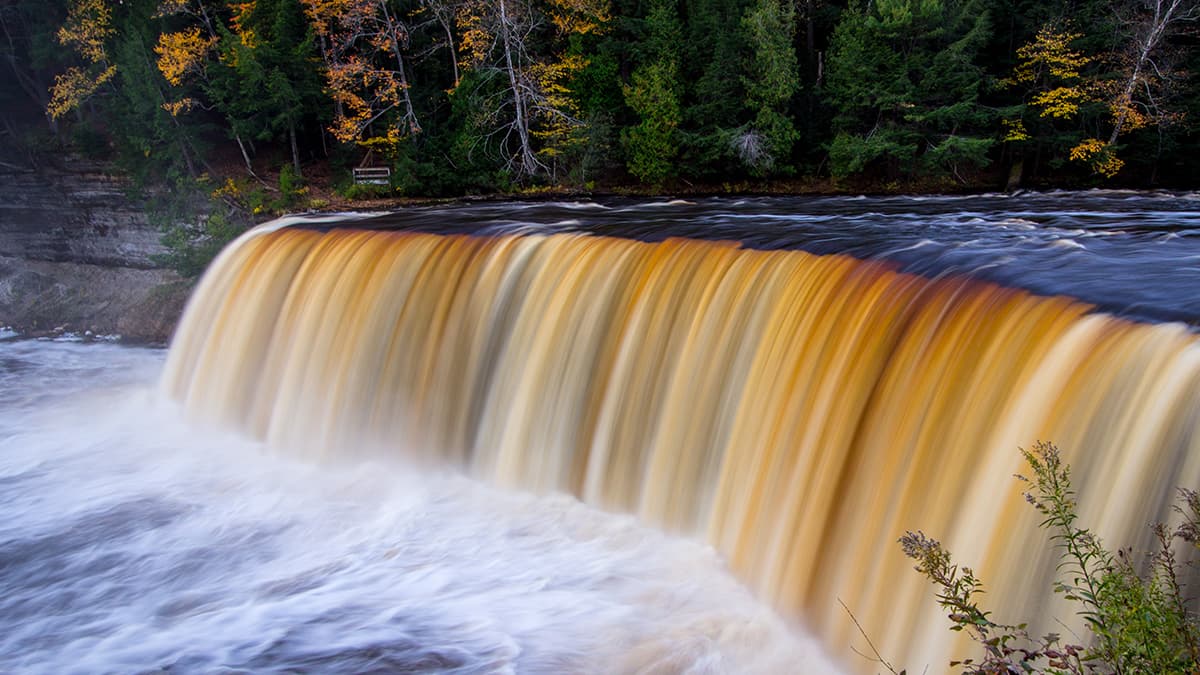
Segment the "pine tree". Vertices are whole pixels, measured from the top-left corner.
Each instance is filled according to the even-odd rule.
[[[855,4],[846,11],[832,38],[827,94],[838,113],[834,121],[835,136],[830,148],[831,168],[836,177],[882,168],[887,176],[952,175],[961,178],[960,169],[986,165],[991,144],[990,116],[978,101],[986,77],[975,59],[989,36],[988,15],[977,0],[874,0],[868,8]]]
[[[738,156],[738,132],[748,120],[744,104],[746,97],[744,82],[747,63],[744,55],[752,52],[742,25],[742,18],[749,6],[749,0],[684,0],[683,9],[685,39],[679,79],[684,86],[681,99],[683,120],[680,137],[683,162],[694,176],[726,175],[743,164]]]
[[[754,51],[750,74],[744,77],[747,107],[754,113],[754,119],[738,139],[741,159],[756,175],[765,175],[773,170],[781,171],[787,168],[779,163],[786,163],[797,138],[795,126],[789,114],[789,104],[799,88],[799,66],[793,43],[795,32],[795,11],[792,3],[779,0],[758,0],[743,18],[743,25]]]
[[[298,176],[301,172],[297,133],[307,120],[316,120],[328,99],[323,94],[313,30],[306,21],[299,0],[257,0],[237,5],[228,30],[223,30],[219,46],[221,68],[213,69],[211,89],[225,111],[235,133],[261,141],[287,139],[293,170]]]
[[[681,36],[679,23],[673,0],[653,0],[646,22],[646,63],[633,72],[631,83],[624,90],[626,103],[641,118],[639,123],[627,129],[624,138],[628,159],[628,170],[642,181],[658,183],[676,174],[675,158],[678,150],[677,130],[681,119],[679,96],[679,56]]]

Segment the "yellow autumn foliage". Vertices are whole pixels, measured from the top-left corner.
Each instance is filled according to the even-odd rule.
[[[95,75],[83,68],[75,67],[70,68],[64,73],[56,76],[54,84],[51,89],[51,100],[47,107],[47,112],[56,119],[77,107],[97,90],[114,75],[116,70],[115,66],[109,66]]]
[[[610,18],[608,0],[549,0],[549,16],[561,34],[584,34],[598,32],[606,25]]]
[[[1115,176],[1123,166],[1124,162],[1116,156],[1111,147],[1104,141],[1094,138],[1087,138],[1070,150],[1070,160],[1088,164],[1094,172],[1109,178]]]
[[[1149,126],[1155,122],[1128,97],[1120,96],[1113,100],[1109,105],[1110,114],[1114,120],[1123,118],[1123,128],[1125,132],[1136,130]]]
[[[301,0],[306,14],[321,41],[325,67],[326,91],[338,106],[329,130],[339,141],[395,147],[406,137],[421,133],[421,129],[408,98],[408,84],[403,65],[408,44],[408,28],[383,0]],[[386,119],[386,126],[376,123],[397,108],[407,110],[399,120]],[[369,129],[373,136],[365,137]]]
[[[75,0],[69,5],[67,18],[56,34],[59,43],[75,50],[89,65],[85,67],[71,67],[64,73],[57,75],[50,89],[51,99],[47,106],[47,114],[56,119],[76,108],[113,77],[116,71],[115,66],[108,65],[105,42],[115,31],[111,24],[111,10],[106,0]]]
[[[1004,133],[1003,142],[1018,142],[1028,140],[1030,136],[1021,120],[1008,120],[1006,119],[1001,121],[1004,128]]]
[[[1020,61],[1014,70],[1014,78],[1016,82],[1031,83],[1046,75],[1061,80],[1071,81],[1080,79],[1080,69],[1093,60],[1089,57],[1071,49],[1070,44],[1083,35],[1077,33],[1067,32],[1054,25],[1045,25],[1039,31],[1033,41],[1019,48],[1016,53]]]
[[[215,38],[210,38],[202,35],[199,27],[194,26],[177,32],[161,34],[154,50],[158,56],[157,67],[169,83],[174,86],[182,85],[186,74],[201,67],[210,48],[215,42]]]
[[[83,58],[92,63],[99,63],[106,60],[104,43],[115,31],[111,24],[111,11],[106,0],[77,0],[70,5],[66,20],[57,33],[57,39],[62,45],[74,48]]]
[[[1079,112],[1080,104],[1088,98],[1079,86],[1060,86],[1047,91],[1039,92],[1032,97],[1031,104],[1035,107],[1040,109],[1039,116],[1048,117],[1059,119],[1068,119]]]
[[[233,11],[231,22],[234,32],[245,47],[252,49],[256,47],[257,43],[257,37],[252,28],[246,25],[247,20],[256,7],[256,0],[249,0],[251,1],[230,4]]]

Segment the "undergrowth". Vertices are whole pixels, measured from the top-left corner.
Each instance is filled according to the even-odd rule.
[[[1174,552],[1179,541],[1196,548],[1200,539],[1200,493],[1181,488],[1175,510],[1183,522],[1172,527],[1162,523],[1152,525],[1156,549],[1140,562],[1128,547],[1111,553],[1094,533],[1079,525],[1070,467],[1061,461],[1059,450],[1051,443],[1038,442],[1032,450],[1021,450],[1032,470],[1032,476],[1016,476],[1029,487],[1024,498],[1044,517],[1040,526],[1049,531],[1060,556],[1054,591],[1075,603],[1090,632],[1080,644],[1066,643],[1059,634],[1030,635],[1026,623],[1010,624],[997,622],[978,602],[984,586],[971,569],[954,564],[950,552],[923,532],[907,532],[899,541],[905,554],[916,562],[916,569],[936,586],[938,603],[948,612],[952,631],[965,632],[982,647],[982,656],[949,663],[969,675],[1036,673],[1067,674],[1200,673],[1200,624],[1188,605],[1188,597],[1180,578],[1185,566]]]

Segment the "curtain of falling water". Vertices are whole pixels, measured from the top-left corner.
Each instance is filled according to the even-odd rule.
[[[1055,560],[1012,474],[1023,470],[1017,447],[1052,439],[1073,466],[1083,520],[1112,544],[1146,544],[1144,523],[1167,517],[1175,485],[1200,486],[1200,345],[1182,326],[1138,324],[1091,312],[1086,305],[962,279],[927,280],[849,257],[746,250],[727,244],[678,240],[656,243],[570,235],[489,238],[365,231],[282,230],[248,236],[225,252],[196,291],[171,350],[163,387],[199,419],[240,428],[271,443],[322,457],[391,452],[421,461],[448,462],[487,480],[532,491],[567,491],[603,508],[631,512],[673,531],[708,539],[762,598],[807,621],[833,652],[844,654],[859,637],[837,600],[846,602],[885,657],[913,668],[941,668],[958,648],[928,587],[894,544],[906,528],[936,535],[990,584],[986,600],[1003,620],[1040,616],[1046,628],[1079,621],[1049,593]]]

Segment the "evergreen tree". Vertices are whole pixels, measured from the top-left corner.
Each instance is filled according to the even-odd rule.
[[[684,0],[684,33],[686,37],[680,71],[680,80],[684,87],[682,93],[682,131],[680,135],[683,164],[697,177],[727,176],[730,171],[740,168],[741,163],[737,156],[737,131],[747,120],[744,104],[746,93],[743,85],[746,63],[745,55],[751,52],[741,21],[750,0]]]
[[[0,1],[1,134],[15,140],[26,133],[12,126],[42,124],[26,111],[39,109],[87,148],[116,151],[133,168],[158,164],[160,174],[200,176],[207,171],[204,147],[232,138],[252,175],[255,156],[290,156],[293,175],[316,133],[335,168],[360,161],[364,147],[380,147],[394,168],[392,189],[431,195],[504,188],[519,183],[634,179],[657,185],[675,178],[715,181],[746,175],[766,177],[827,168],[834,176],[863,175],[870,179],[980,179],[977,170],[994,162],[1006,168],[1014,186],[1023,175],[1043,185],[1072,185],[1115,173],[1135,184],[1195,175],[1200,93],[1190,72],[1200,66],[1189,30],[1200,16],[1197,0],[848,0],[685,0],[48,0]],[[342,144],[325,147],[324,125]]]
[[[678,128],[681,118],[678,87],[681,33],[674,0],[654,0],[646,21],[646,62],[633,73],[631,84],[624,89],[625,101],[640,118],[639,123],[627,129],[624,138],[630,172],[641,180],[656,184],[676,174],[675,158],[678,150]]]
[[[53,118],[47,112],[54,72],[60,72],[69,65],[56,36],[67,14],[67,3],[62,0],[10,0],[0,4],[0,70],[6,75],[0,77],[0,128],[11,134],[17,122],[13,119],[42,114],[49,121],[51,130],[56,128]]]
[[[827,92],[829,100],[838,112],[834,121],[835,136],[829,149],[833,175],[842,176],[880,168],[888,177],[951,174],[961,178],[960,169],[988,164],[988,151],[993,142],[990,116],[978,101],[985,79],[983,70],[974,60],[990,34],[987,13],[978,0],[874,0],[869,7],[851,5],[836,29],[831,46]]]
[[[328,101],[323,93],[313,32],[306,20],[299,0],[258,0],[237,7],[229,29],[222,27],[219,47],[221,68],[213,68],[209,90],[225,114],[235,134],[261,141],[287,139],[294,173],[301,174],[298,131],[308,120],[316,120]]]
[[[742,20],[754,51],[750,74],[743,79],[747,94],[746,104],[755,116],[747,130],[740,135],[738,145],[743,162],[757,175],[765,175],[774,169],[782,171],[790,167],[778,165],[787,162],[797,135],[794,123],[789,115],[789,104],[799,88],[799,65],[793,43],[795,32],[795,11],[792,3],[779,0],[758,0]]]

